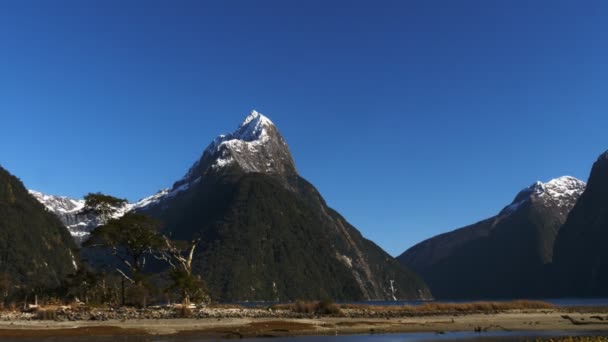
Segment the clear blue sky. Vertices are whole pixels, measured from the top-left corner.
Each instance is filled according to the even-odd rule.
[[[48,193],[80,197],[87,192],[100,191],[134,200],[168,186],[181,177],[216,135],[233,130],[252,108],[268,115],[278,126],[289,143],[300,173],[318,187],[325,198],[365,235],[395,255],[425,238],[489,217],[509,203],[520,189],[538,180],[544,181],[567,174],[586,180],[593,160],[608,147],[608,1],[599,1],[285,1],[26,1],[0,2],[0,163],[34,189]]]

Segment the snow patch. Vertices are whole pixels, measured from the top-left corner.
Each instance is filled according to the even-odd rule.
[[[353,263],[351,258],[345,255],[341,254],[337,254],[337,259],[344,263],[347,267],[352,268],[353,268]]]
[[[574,177],[568,176],[565,176],[553,179],[546,183],[538,181],[520,192],[514,202],[502,210],[500,215],[507,215],[512,213],[533,199],[538,199],[553,203],[559,207],[571,207],[586,188],[586,183]]]

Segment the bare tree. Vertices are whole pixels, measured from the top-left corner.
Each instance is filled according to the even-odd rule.
[[[163,235],[163,248],[159,249],[156,258],[165,261],[170,265],[171,269],[169,274],[173,283],[171,289],[180,291],[182,298],[183,304],[189,304],[192,299],[202,299],[206,292],[204,284],[200,278],[192,275],[192,263],[195,251],[202,239],[194,239],[189,242],[183,241],[174,241]]]

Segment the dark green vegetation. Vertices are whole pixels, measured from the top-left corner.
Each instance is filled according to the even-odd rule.
[[[553,246],[559,230],[565,221],[569,210],[575,203],[576,197],[566,199],[549,196],[550,191],[546,191],[537,184],[519,193],[511,206],[506,208],[496,216],[463,228],[431,238],[411,248],[398,257],[399,261],[417,271],[427,283],[436,298],[447,299],[514,298],[528,298],[549,297],[558,294],[551,279],[550,266],[553,260]]]
[[[154,205],[142,211],[162,221],[164,234],[174,239],[186,241],[201,239],[193,259],[192,272],[206,282],[213,299],[223,301],[265,301],[332,298],[336,300],[397,299],[429,298],[430,294],[423,281],[405,268],[371,241],[367,240],[339,214],[328,207],[315,188],[298,175],[293,159],[285,140],[269,119],[254,111],[243,122],[234,133],[217,137],[207,148],[183,179],[175,183],[168,195]]]
[[[608,151],[599,157],[593,166],[587,188],[570,213],[568,219],[560,231],[556,242],[555,253],[555,273],[559,284],[563,286],[560,290],[564,296],[608,296]]]
[[[504,217],[498,216],[452,232],[444,234],[415,246],[401,255],[398,259],[418,272],[429,285],[436,298],[461,298],[465,299],[484,298],[518,298],[547,296],[547,289],[544,285],[544,274],[546,265],[552,261],[552,250],[545,247],[552,245],[558,229],[562,223],[548,207],[526,204],[514,214]]]
[[[117,212],[119,208],[126,204],[128,201],[125,199],[121,199],[111,196],[100,193],[88,193],[84,198],[86,204],[81,213],[81,215],[87,215],[91,214],[96,216],[100,218],[101,223],[105,223]]]
[[[116,219],[128,207],[123,200],[99,193],[86,195],[83,215],[93,215],[101,225],[92,232],[90,240],[84,245],[80,255],[89,267],[70,277],[64,287],[68,293],[99,302],[128,302],[145,306],[148,298],[179,297],[185,302],[206,298],[206,284],[212,299],[219,301],[283,301],[299,299],[372,300],[411,299],[425,299],[432,297],[423,281],[370,241],[366,239],[340,215],[328,207],[314,187],[298,175],[286,142],[269,119],[253,111],[234,133],[217,137],[184,177],[174,184],[173,188],[150,201],[145,207]]]
[[[7,301],[11,297],[48,293],[55,291],[68,274],[75,272],[76,258],[77,254],[75,245],[69,233],[56,216],[46,210],[44,206],[28,193],[22,182],[0,166],[0,289],[3,300]]]
[[[284,300],[328,298],[339,300],[391,299],[391,281],[393,281],[396,298],[418,298],[429,295],[425,285],[418,277],[404,268],[372,242],[365,239],[336,212],[328,208],[314,187],[298,176],[290,180],[290,186],[285,186],[285,179],[258,173],[241,173],[235,168],[219,176],[207,177],[189,191],[177,196],[162,208],[157,208],[150,213],[162,220],[168,233],[174,238],[184,240],[197,236],[201,237],[200,247],[194,258],[193,271],[204,278],[214,299],[226,301],[257,300]]]
[[[99,248],[117,258],[123,267],[115,266],[114,271],[121,275],[121,304],[126,305],[126,297],[125,280],[131,284],[130,289],[136,292],[141,299],[137,303],[145,307],[149,298],[153,296],[153,286],[158,287],[159,277],[155,282],[151,281],[153,276],[145,272],[146,258],[153,258],[166,262],[170,267],[170,271],[164,274],[172,281],[164,293],[175,292],[180,292],[182,302],[188,304],[191,299],[202,301],[207,295],[204,283],[197,277],[192,274],[192,260],[194,251],[200,240],[196,239],[188,244],[182,241],[173,241],[160,233],[160,223],[147,215],[133,212],[129,212],[119,218],[109,218],[114,214],[124,205],[125,201],[107,195],[99,194],[86,195],[83,213],[105,214],[105,223],[94,230],[89,238],[83,245],[84,247]],[[84,282],[91,283],[93,279],[85,274]],[[94,271],[90,274],[95,276]]]

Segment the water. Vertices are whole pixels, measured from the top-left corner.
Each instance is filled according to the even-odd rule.
[[[546,298],[544,299],[537,299],[539,300],[563,307],[576,306],[608,306],[608,298]],[[341,304],[362,304],[366,305],[389,306],[418,305],[430,302],[428,301],[362,301],[360,302],[341,302]],[[437,300],[431,302],[442,303],[464,303],[474,301],[484,301],[505,302],[512,301],[512,299],[480,299],[476,300]],[[270,302],[238,302],[237,304],[247,307],[267,307],[278,303]]]
[[[488,332],[484,333],[458,332],[442,334],[428,333],[361,335],[321,336],[288,337],[268,338],[252,338],[240,339],[245,342],[430,342],[453,341],[464,342],[468,341],[483,342],[528,341],[539,337],[543,338],[567,336],[604,336],[608,335],[607,331],[599,332],[566,332],[562,331],[530,332],[520,331],[518,332]],[[225,339],[203,339],[195,337],[149,336],[113,336],[111,337],[83,337],[39,338],[2,339],[3,342],[196,342],[225,341]]]
[[[608,331],[528,331],[506,331],[501,332],[486,332],[482,333],[466,332],[457,332],[441,334],[431,333],[412,333],[390,334],[360,335],[326,336],[287,337],[267,338],[241,339],[241,341],[252,342],[366,342],[429,342],[452,341],[498,342],[509,341],[528,341],[540,337],[581,336],[587,335],[602,336],[608,336]],[[158,336],[97,336],[95,337],[66,337],[44,338],[1,338],[2,342],[189,342],[226,341],[223,339],[201,339],[200,337]],[[561,298],[559,299],[540,299],[558,306],[608,306],[608,298]],[[363,304],[383,306],[414,305],[419,305],[427,302],[423,301],[368,301],[366,302],[356,302],[356,304]],[[247,307],[267,307],[276,303],[260,302],[245,302],[240,304]],[[446,303],[469,302],[471,301],[436,301]]]

